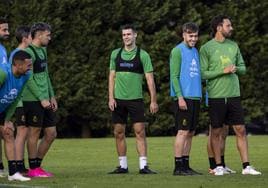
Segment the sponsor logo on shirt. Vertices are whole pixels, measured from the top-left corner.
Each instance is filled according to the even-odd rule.
[[[125,62],[124,63],[120,63],[120,67],[125,67],[130,68],[134,67],[134,64]]]
[[[9,93],[5,95],[4,95],[2,99],[0,99],[0,103],[4,104],[11,103],[16,99],[18,94],[18,90],[16,88],[12,88],[14,89],[11,89]]]
[[[199,75],[197,64],[196,60],[193,58],[191,63],[190,70],[190,77],[194,77]]]
[[[3,57],[2,62],[2,64],[7,64],[7,61],[6,57]]]

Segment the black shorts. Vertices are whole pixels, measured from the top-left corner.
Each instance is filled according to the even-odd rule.
[[[1,112],[0,115],[0,126],[3,126],[5,121],[6,113],[5,112]]]
[[[15,122],[16,126],[28,126],[26,123],[25,113],[24,112],[24,108],[22,107],[17,107],[15,113],[16,120]]]
[[[176,131],[180,130],[184,130],[195,131],[196,127],[197,127],[199,115],[200,107],[200,100],[184,99],[186,103],[187,107],[187,110],[183,110],[179,109],[178,100],[174,101],[174,111],[175,125]]]
[[[142,99],[128,100],[124,100],[116,99],[117,106],[112,113],[112,123],[128,124],[127,123],[128,118],[128,114],[130,115],[130,119],[132,123],[140,122],[144,122],[146,121],[145,116],[144,103]]]
[[[26,123],[28,126],[35,127],[41,127],[43,128],[56,126],[56,116],[55,111],[54,113],[52,109],[47,109],[43,108],[40,102],[41,101],[24,101],[23,104],[24,111],[25,115]]]
[[[219,128],[223,127],[223,124],[230,125],[243,125],[245,124],[244,119],[244,114],[243,109],[241,103],[240,97],[232,97],[230,98],[209,98],[208,102],[209,106],[209,114],[211,122],[211,127],[214,128]]]

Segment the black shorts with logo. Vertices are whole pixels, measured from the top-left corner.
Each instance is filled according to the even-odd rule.
[[[24,108],[22,107],[17,107],[15,112],[16,122],[15,120],[16,126],[28,126],[26,123],[25,115],[24,110]]]
[[[128,117],[128,113],[129,114],[131,122],[133,123],[140,122],[144,122],[146,121],[145,116],[144,103],[142,99],[126,100],[116,99],[117,106],[112,113],[112,122],[114,123],[127,124]]]
[[[23,104],[24,111],[26,123],[28,126],[37,127],[43,127],[43,128],[56,126],[56,113],[51,109],[47,109],[43,108],[40,101],[24,101]]]
[[[243,125],[245,124],[244,119],[244,114],[242,106],[240,97],[232,97],[228,98],[209,98],[208,102],[209,106],[209,114],[212,128],[219,128],[223,127],[223,124],[230,125]]]
[[[179,109],[178,100],[175,100],[174,103],[174,111],[175,125],[176,131],[180,130],[184,130],[195,131],[196,127],[197,127],[199,115],[200,107],[200,100],[184,99],[186,103],[187,107],[187,110],[183,110]]]

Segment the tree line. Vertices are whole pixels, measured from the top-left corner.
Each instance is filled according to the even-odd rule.
[[[160,110],[158,114],[153,116],[147,111],[148,125],[147,134],[154,136],[163,135],[172,135],[174,124],[172,114],[172,100],[169,96],[169,55],[172,48],[182,40],[181,33],[181,27],[183,23],[190,21],[197,23],[200,27],[198,48],[210,39],[210,21],[215,15],[222,14],[229,15],[232,19],[234,30],[233,38],[239,45],[247,67],[247,74],[240,79],[241,85],[242,102],[245,109],[246,122],[262,122],[267,121],[268,112],[267,101],[267,77],[268,71],[267,67],[268,55],[268,12],[268,2],[253,0],[215,0],[205,0],[201,1],[195,0],[153,0],[116,0],[112,1],[98,0],[34,0],[30,1],[24,0],[8,0],[0,2],[0,15],[8,18],[11,36],[9,41],[4,44],[10,52],[17,45],[14,33],[17,26],[24,25],[29,25],[40,21],[49,23],[52,27],[52,40],[48,47],[49,70],[59,104],[58,119],[58,131],[60,137],[102,137],[111,135],[112,131],[110,113],[107,106],[108,98],[107,87],[108,83],[109,63],[110,54],[113,49],[122,46],[120,26],[129,22],[134,23],[138,29],[138,38],[137,45],[149,52],[153,63],[157,85],[159,89],[158,100]],[[199,131],[205,131],[209,123],[206,107],[203,105],[201,110]],[[149,98],[148,93],[145,93],[145,101],[148,106]],[[127,129],[131,135],[131,125]]]

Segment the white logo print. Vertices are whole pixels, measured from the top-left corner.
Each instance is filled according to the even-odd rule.
[[[198,76],[199,75],[198,71],[197,64],[196,60],[193,58],[191,63],[190,70],[190,77]]]
[[[16,98],[18,94],[18,90],[15,88],[14,88],[10,90],[9,94],[3,96],[3,97],[0,101],[2,103],[12,103]]]
[[[7,64],[7,59],[4,57],[3,56],[2,63],[3,64]]]

